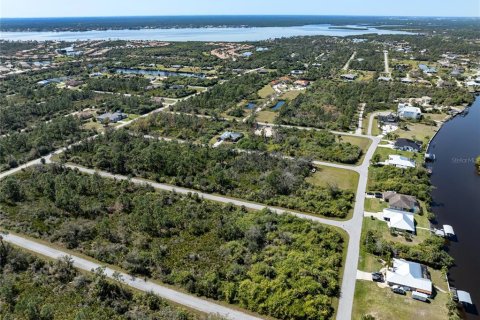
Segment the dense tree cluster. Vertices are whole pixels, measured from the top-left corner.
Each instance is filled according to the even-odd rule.
[[[0,135],[16,130],[24,128],[29,125],[44,121],[48,121],[56,116],[65,115],[82,108],[82,101],[92,99],[93,93],[89,91],[60,90],[52,86],[41,87],[33,86],[27,86],[22,89],[18,95],[10,98],[4,97],[0,102]]]
[[[83,130],[81,121],[75,117],[70,116],[68,117],[61,117],[53,119],[51,122],[40,124],[32,129],[21,132],[15,132],[0,138],[0,171],[15,167],[26,162],[43,156],[56,149],[70,144],[80,140],[83,138],[93,134],[93,131]]]
[[[423,168],[407,169],[403,169],[392,166],[384,166],[380,167],[370,167],[369,174],[369,184],[368,188],[373,191],[384,190],[389,190],[398,192],[404,194],[412,195],[427,202],[431,199],[430,193],[432,188],[427,170]]]
[[[245,99],[257,99],[257,91],[263,87],[270,79],[266,76],[262,76],[255,73],[251,73],[240,77],[236,77],[222,84],[218,84],[210,90],[200,95],[179,103],[175,105],[175,110],[191,113],[203,113],[213,115],[223,112],[235,106],[239,102]]]
[[[230,148],[211,148],[190,144],[183,144],[135,137],[125,131],[113,131],[93,140],[74,146],[62,155],[64,160],[121,174],[138,176],[149,179],[195,189],[211,193],[218,193],[267,204],[281,206],[327,216],[345,217],[352,206],[353,194],[349,191],[343,191],[333,187],[317,187],[304,181],[311,173],[311,164],[304,159],[290,160],[263,153],[251,153],[237,152]]]
[[[357,49],[357,53],[355,59],[351,61],[350,65],[350,69],[359,70],[379,72],[384,72],[384,57],[383,52],[373,46],[369,45],[365,48],[361,48]]]
[[[367,82],[349,82],[325,80],[318,80],[311,89],[307,90],[306,94],[300,95],[294,100],[280,109],[277,122],[283,124],[290,124],[323,128],[349,130],[353,124],[360,103],[366,103],[366,113],[379,109],[396,108],[396,99],[428,96],[432,97],[432,104],[451,106],[472,103],[474,98],[468,91],[463,88],[456,87],[446,90],[442,88],[373,81]]]
[[[283,153],[289,156],[298,157],[309,157],[318,160],[347,163],[352,164],[357,162],[362,154],[362,150],[357,146],[355,146],[348,142],[339,142],[336,135],[328,131],[302,130],[279,127],[275,129],[271,138],[252,134],[252,133],[238,142],[237,146],[241,148]]]
[[[0,248],[0,318],[5,320],[26,319],[50,320],[57,319],[96,319],[100,320],[121,319],[193,320],[203,318],[185,310],[170,305],[165,301],[151,293],[145,294],[135,293],[123,286],[108,280],[105,276],[102,269],[98,269],[93,275],[84,275],[73,268],[71,260],[67,258],[54,262],[49,262],[14,248],[7,244],[2,242]]]
[[[156,192],[147,186],[134,185],[126,181],[117,182],[94,175],[85,175],[56,166],[40,166],[0,181],[0,190],[15,189],[13,193],[0,193],[0,214],[4,228],[28,234],[59,243],[105,262],[119,265],[133,274],[152,277],[173,285],[182,287],[192,293],[236,304],[247,309],[280,319],[330,319],[333,315],[332,298],[339,296],[339,273],[342,263],[343,237],[333,229],[288,215],[278,215],[268,211],[252,212],[230,205],[222,205],[201,200],[198,196],[180,196],[174,193]]]
[[[110,76],[112,77],[94,78],[90,79],[87,84],[87,89],[91,90],[108,92],[123,93],[138,93],[145,92],[146,88],[150,83],[149,80],[142,76],[125,77],[121,76]]]
[[[421,243],[414,246],[386,240],[382,237],[379,231],[375,230],[369,230],[362,240],[366,248],[367,252],[383,257],[389,257],[394,256],[412,261],[416,261],[440,270],[443,267],[452,267],[454,260],[445,250],[445,240],[442,238],[433,236],[428,238]]]
[[[142,119],[140,119],[133,124],[129,129],[135,132],[152,135],[157,135],[163,137],[167,137],[191,141],[200,142],[206,144],[215,136],[232,125],[230,122],[203,118],[186,114],[158,113]]]

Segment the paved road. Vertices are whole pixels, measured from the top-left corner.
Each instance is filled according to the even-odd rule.
[[[355,134],[360,135],[362,135],[363,121],[363,116],[366,105],[367,104],[363,103],[362,102],[359,114],[358,125],[357,129],[356,130]]]
[[[65,164],[66,167],[73,169],[78,169],[80,172],[88,174],[97,174],[105,178],[120,180],[128,180],[136,184],[149,185],[156,189],[166,191],[179,193],[180,194],[196,194],[202,198],[208,200],[226,204],[230,203],[239,206],[243,206],[249,209],[256,210],[268,209],[275,213],[282,214],[288,213],[303,219],[307,219],[313,221],[341,228],[343,228],[346,222],[342,221],[318,217],[294,211],[262,204],[229,197],[201,192],[197,190],[180,187],[167,184],[150,181],[137,178],[130,178],[123,175],[113,174],[109,172],[86,168],[81,166],[70,164]],[[51,163],[51,160],[47,158],[47,163]]]
[[[368,176],[368,168],[372,157],[381,139],[380,137],[374,137],[366,135],[352,134],[348,135],[371,138],[372,142],[366,154],[362,165],[354,167],[324,162],[316,162],[319,164],[345,169],[357,171],[360,176],[357,190],[353,218],[347,221],[341,221],[326,219],[288,210],[221,196],[203,193],[193,190],[143,180],[135,178],[130,180],[135,183],[149,184],[158,189],[169,191],[174,191],[185,194],[190,193],[197,193],[205,199],[224,203],[230,203],[256,210],[267,208],[278,214],[288,213],[301,218],[341,228],[345,230],[349,236],[348,249],[345,264],[337,315],[337,320],[350,320],[353,304],[358,260],[359,256],[360,240],[363,219],[365,195]],[[41,163],[41,159],[37,159],[22,166],[0,174],[0,179],[29,166]],[[100,171],[97,173],[104,177],[122,180],[128,179],[127,177]],[[180,297],[176,300],[179,304],[188,305],[193,297],[187,295]],[[76,168],[82,172],[90,174],[97,172],[94,170],[71,165],[67,167]],[[375,114],[372,114],[369,120],[368,134],[371,134],[372,125]],[[44,159],[47,163],[51,162],[51,155],[59,153],[65,149],[61,149],[50,154]],[[153,111],[158,113],[166,107]],[[132,122],[123,124],[117,128],[125,126]],[[237,319],[251,319],[243,316]],[[302,127],[304,130],[309,128]],[[235,311],[227,309],[231,312]]]
[[[348,70],[349,68],[349,66],[351,62],[355,57],[357,52],[355,51],[343,67],[342,70]]]
[[[205,313],[218,314],[229,319],[236,320],[260,320],[261,318],[250,315],[241,311],[232,309],[201,298],[180,292],[153,282],[137,278],[133,278],[125,273],[120,273],[121,277],[126,285],[145,292],[152,292],[163,298],[180,304],[192,309],[200,311]],[[1,234],[4,240],[15,245],[50,258],[59,259],[68,256],[72,258],[73,264],[76,268],[87,271],[91,271],[103,266],[103,265],[64,252],[28,239],[16,235],[8,234]],[[117,280],[113,277],[115,270],[107,267],[105,270],[106,277]]]
[[[388,54],[388,50],[384,50],[384,59],[385,69],[385,73],[386,73],[390,76],[391,76],[389,66]]]
[[[359,256],[360,242],[363,219],[365,195],[366,191],[368,176],[368,170],[371,159],[380,141],[380,137],[372,137],[372,143],[367,152],[363,164],[357,168],[360,175],[356,196],[353,218],[345,223],[345,229],[349,235],[348,249],[345,264],[344,272],[341,289],[341,296],[339,300],[339,305],[337,315],[337,320],[350,320],[353,305],[357,268]]]
[[[278,214],[291,214],[301,218],[341,228],[347,232],[349,236],[348,249],[345,263],[341,289],[341,296],[339,300],[339,306],[337,314],[337,320],[346,320],[350,319],[353,306],[354,294],[360,245],[361,232],[364,214],[364,204],[368,175],[369,164],[372,157],[381,140],[381,137],[371,137],[372,142],[365,156],[365,159],[362,165],[354,167],[350,167],[343,165],[328,163],[321,163],[321,164],[344,169],[353,170],[359,173],[359,181],[356,193],[354,212],[353,216],[350,220],[346,221],[333,220],[314,216],[284,209],[227,197],[200,192],[199,191],[135,178],[130,179],[131,182],[139,184],[147,184],[157,189],[168,191],[174,191],[183,194],[196,193],[201,197],[208,200],[224,203],[231,203],[238,206],[244,206],[249,209],[260,210],[266,208]],[[90,169],[75,165],[68,164],[66,166],[88,174],[98,174],[103,177],[120,180],[130,180],[125,176],[112,174],[112,173]],[[46,162],[50,162],[49,158]]]

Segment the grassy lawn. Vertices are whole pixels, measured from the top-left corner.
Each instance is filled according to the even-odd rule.
[[[140,118],[140,115],[134,114],[129,114],[127,118],[123,120],[126,121],[130,121],[138,118],[139,116]]]
[[[405,296],[393,293],[389,288],[380,288],[376,283],[368,281],[356,281],[355,297],[352,315],[353,320],[360,320],[363,315],[370,314],[378,320],[388,320],[392,319],[401,320],[424,319],[433,320],[448,320],[448,313],[446,305],[449,298],[447,294],[439,292],[433,300],[429,303],[413,300],[410,293]]]
[[[414,245],[418,244],[422,242],[432,235],[429,231],[420,229],[417,228],[417,233],[411,237],[411,241],[407,241],[403,235],[392,235],[389,230],[386,222],[377,219],[373,219],[370,217],[365,217],[363,224],[362,233],[365,233],[369,230],[374,230],[379,232],[384,240],[409,245]],[[415,215],[415,220],[418,224],[419,219],[424,218],[424,216]]]
[[[319,186],[325,186],[332,185],[336,186],[341,189],[350,190],[356,192],[358,184],[359,175],[354,171],[325,166],[316,166],[317,170],[312,176],[307,178],[306,181],[314,185]]]
[[[375,117],[372,121],[372,130],[371,135],[376,136],[380,135],[382,133],[381,130],[378,125],[378,119]],[[367,129],[368,131],[368,128]]]
[[[258,91],[258,95],[263,99],[264,99],[275,93],[275,92],[271,86],[271,85],[268,84],[263,87],[263,88]]]
[[[277,113],[276,112],[268,111],[261,111],[257,113],[256,121],[260,122],[264,122],[273,123],[276,117],[277,117]]]
[[[383,266],[380,260],[380,258],[374,255],[361,250],[358,265],[358,269],[362,271],[369,272],[378,272]]]
[[[394,133],[398,134],[400,138],[404,138],[420,140],[426,145],[431,137],[440,129],[440,127],[427,125],[420,123],[408,123],[407,126],[408,130],[404,130],[400,129],[396,130]]]
[[[373,198],[366,198],[364,207],[365,211],[372,212],[380,212],[384,209],[388,207],[388,205],[386,202],[382,201],[379,200],[381,199]]]
[[[293,100],[299,95],[305,92],[304,90],[292,90],[287,92],[286,92],[281,95],[280,99],[283,100],[289,100],[289,101]]]
[[[91,130],[92,129],[98,131],[96,132],[100,132],[104,131],[104,129],[103,125],[98,122],[95,122],[91,120],[83,124],[83,128],[87,130]]]
[[[423,162],[423,157],[421,153],[416,153],[405,151],[397,150],[385,147],[378,147],[375,152],[375,154],[379,154],[381,158],[381,162],[387,160],[389,155],[400,155],[415,160],[417,164],[417,166],[422,164]]]

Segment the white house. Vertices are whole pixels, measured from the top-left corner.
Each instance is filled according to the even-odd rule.
[[[399,102],[397,111],[398,115],[401,119],[418,119],[420,118],[422,114],[421,109],[417,107],[413,107],[411,104],[407,103],[400,103]]]
[[[415,228],[414,214],[410,212],[393,209],[388,208],[383,210],[382,215],[384,220],[386,221],[389,228],[401,231],[405,231],[410,233],[415,234],[416,229]]]
[[[413,291],[424,293],[428,295],[432,295],[432,283],[429,277],[427,269],[425,266],[418,263],[408,261],[401,259],[393,259],[393,267],[386,271],[386,282],[390,285],[398,285],[409,289]]]
[[[400,168],[415,168],[416,164],[414,160],[411,159],[404,156],[398,155],[389,155],[389,159],[385,161],[386,166],[387,165],[391,165]]]

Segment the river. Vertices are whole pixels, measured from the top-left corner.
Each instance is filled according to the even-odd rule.
[[[456,265],[450,270],[451,284],[457,288],[470,293],[476,309],[480,308],[480,176],[476,173],[474,163],[475,159],[480,153],[480,97],[477,97],[474,103],[468,110],[468,115],[458,116],[444,124],[439,132],[432,142],[429,152],[434,153],[438,159],[431,166],[433,171],[431,182],[435,188],[432,193],[433,201],[432,209],[436,215],[439,225],[448,224],[452,225],[457,236],[457,241],[451,243],[448,250],[455,260]],[[473,313],[467,313],[467,320],[480,319],[477,311],[473,308]]]
[[[0,39],[14,41],[27,41],[31,40],[42,41],[66,41],[89,40],[107,40],[111,39],[132,40],[184,41],[230,41],[234,42],[249,41],[258,41],[284,37],[325,35],[328,36],[351,36],[369,34],[414,34],[408,32],[392,30],[379,29],[372,27],[349,25],[344,28],[327,24],[320,24],[318,25],[312,25],[281,27],[250,27],[246,28],[224,27],[180,28],[125,30],[107,30],[77,31],[63,31],[57,32],[53,31],[37,32],[0,32]]]

